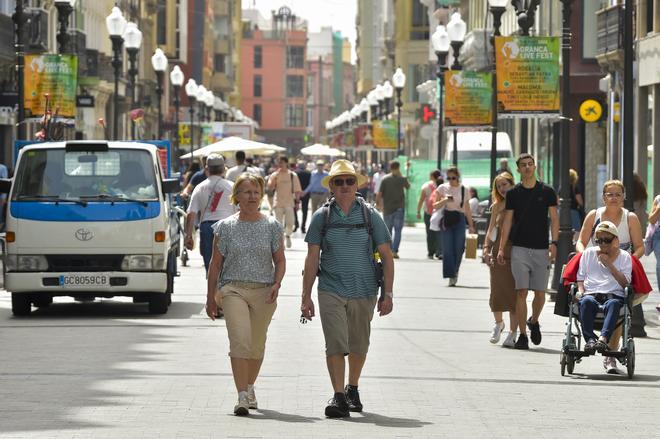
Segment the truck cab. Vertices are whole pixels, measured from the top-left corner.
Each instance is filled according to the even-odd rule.
[[[97,297],[130,296],[137,302],[147,302],[150,313],[163,315],[171,302],[179,243],[177,216],[173,210],[171,193],[179,191],[179,181],[167,178],[169,170],[169,144],[161,141],[157,145],[139,142],[78,141],[74,142],[45,142],[22,146],[18,152],[14,179],[0,182],[0,189],[9,193],[6,224],[5,289],[12,294],[12,310],[15,316],[29,315],[32,306],[48,306],[56,296],[71,296],[81,300],[92,300]]]

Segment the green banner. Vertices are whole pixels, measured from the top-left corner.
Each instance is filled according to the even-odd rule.
[[[508,36],[495,38],[495,43],[497,82],[498,113],[502,115],[514,115],[518,114],[525,117],[531,114],[550,113],[558,113],[560,109],[560,71],[559,67],[560,45],[560,37],[542,37]]]
[[[467,71],[448,71],[444,73],[445,85],[445,126],[490,126],[492,122],[492,74]]]
[[[43,54],[41,55],[25,55],[24,82],[24,102],[27,117],[40,117],[44,115],[47,94],[53,114],[57,113],[60,118],[76,118],[76,99],[78,60],[75,55],[61,55]]]

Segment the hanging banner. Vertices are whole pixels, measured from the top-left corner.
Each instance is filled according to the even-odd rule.
[[[379,149],[397,149],[397,122],[393,120],[385,120],[383,121],[375,121],[372,123],[373,139],[373,145]]]
[[[467,71],[448,71],[444,73],[445,83],[445,104],[444,127],[465,127],[488,126],[492,125],[492,74]]]
[[[517,116],[526,117],[536,114],[559,113],[560,109],[560,68],[559,64],[560,48],[560,37],[543,37],[507,36],[495,38],[495,43],[498,103],[498,114],[504,116]]]
[[[53,116],[57,110],[58,118],[74,119],[76,115],[76,94],[77,84],[78,58],[73,55],[61,55],[43,54],[41,55],[25,55],[24,84],[24,103],[27,118],[43,116],[46,103],[46,94],[48,94]]]

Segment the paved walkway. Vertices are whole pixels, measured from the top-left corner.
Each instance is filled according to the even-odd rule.
[[[635,379],[604,374],[600,357],[584,359],[573,376],[560,377],[559,355],[565,320],[553,315],[550,302],[542,315],[543,343],[527,352],[504,349],[488,342],[492,321],[488,305],[488,272],[477,260],[465,260],[457,288],[448,288],[441,278],[441,262],[425,259],[423,228],[406,228],[396,268],[395,309],[391,317],[374,317],[371,350],[360,385],[365,411],[346,420],[326,420],[322,413],[332,391],[325,367],[320,321],[299,324],[300,276],[306,249],[299,233],[292,249],[287,251],[287,274],[269,335],[266,357],[256,391],[261,409],[247,419],[231,415],[236,396],[227,356],[228,344],[223,320],[213,323],[202,314],[205,290],[201,260],[196,256],[176,280],[174,302],[167,316],[149,317],[145,305],[134,305],[128,300],[104,300],[85,305],[61,298],[49,308],[35,311],[30,318],[11,318],[9,295],[0,294],[0,437],[77,438],[203,437],[214,438],[455,438],[656,437],[660,389],[660,334],[655,306],[660,300],[656,291],[646,303],[649,338],[637,340],[637,371]],[[654,274],[654,260],[645,262]]]

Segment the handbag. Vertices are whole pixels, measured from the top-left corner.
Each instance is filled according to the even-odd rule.
[[[653,251],[653,243],[654,235],[657,229],[656,224],[650,224],[650,222],[647,226],[646,233],[644,240],[644,252],[645,256],[649,256]]]
[[[446,210],[442,219],[441,227],[442,225],[442,230],[446,230],[458,224],[461,218],[461,211],[456,211]],[[464,199],[464,186],[461,186],[461,199],[460,208],[463,209]]]
[[[434,211],[433,212],[430,219],[430,224],[429,226],[430,230],[435,231],[441,231],[442,227],[441,223],[444,213],[444,209],[442,208]]]

